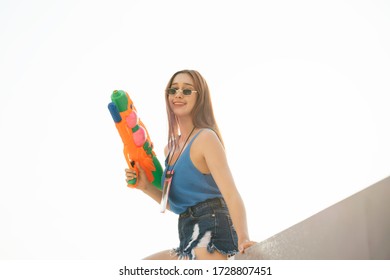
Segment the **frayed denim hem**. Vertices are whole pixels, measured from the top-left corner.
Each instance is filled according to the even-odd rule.
[[[194,250],[192,250],[189,252],[185,252],[183,251],[179,248],[174,248],[176,249],[172,249],[171,252],[172,255],[176,255],[177,256],[179,260],[193,260],[197,259],[195,257]]]
[[[227,256],[227,258],[230,258],[236,255],[239,251],[237,250],[228,251],[228,252],[218,249],[214,244],[209,244],[207,248],[207,249],[209,253],[213,253],[215,250],[222,254]]]
[[[171,254],[177,256],[179,260],[196,260],[196,255],[194,249],[197,247],[190,249],[192,250],[181,250],[179,246],[178,248],[173,249],[171,250]],[[234,256],[239,252],[238,250],[228,251],[228,252],[218,249],[214,244],[210,243],[207,247],[207,251],[211,254],[215,252],[216,251],[222,254],[227,256],[228,259],[233,257]]]

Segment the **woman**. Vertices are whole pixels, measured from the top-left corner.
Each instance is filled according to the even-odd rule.
[[[163,184],[170,181],[170,174],[172,173],[168,203],[167,208],[179,215],[179,229],[180,245],[177,249],[160,252],[146,258],[151,259],[225,259],[252,246],[255,242],[250,241],[244,204],[236,187],[228,165],[221,136],[214,117],[209,91],[206,81],[196,70],[183,70],[174,74],[168,83],[166,90],[166,104],[169,126],[168,144],[165,149],[165,170],[162,180]],[[160,204],[163,193],[148,182],[144,172],[138,165],[140,171],[138,176],[139,188]],[[126,181],[134,178],[135,174],[132,170],[126,169]]]

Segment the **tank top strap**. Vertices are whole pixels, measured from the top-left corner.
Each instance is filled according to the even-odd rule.
[[[201,132],[205,129],[207,128],[203,128],[199,130],[190,141],[188,145],[189,146],[191,146],[193,142]]]
[[[203,128],[199,130],[192,138],[189,142],[188,141],[187,147],[184,148],[183,153],[184,154],[188,153],[191,147],[193,142],[202,131],[206,129],[210,129],[208,128]],[[170,151],[165,159],[165,166],[168,166],[168,159],[170,155]]]
[[[198,136],[202,131],[210,129],[209,130],[215,131],[210,128],[201,128],[194,136],[190,141],[188,144],[188,147],[184,149],[186,150],[191,147],[193,142]]]

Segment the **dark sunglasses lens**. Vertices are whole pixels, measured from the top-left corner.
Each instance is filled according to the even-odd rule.
[[[183,92],[184,95],[191,95],[192,91],[193,90],[188,89],[184,89]]]
[[[168,94],[173,95],[176,93],[176,89],[172,88],[169,88],[168,90]]]

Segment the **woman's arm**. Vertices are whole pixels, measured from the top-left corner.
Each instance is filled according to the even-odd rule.
[[[137,189],[141,190],[142,191],[158,203],[160,204],[161,203],[162,195],[162,191],[156,188],[152,183],[147,180],[147,177],[144,171],[137,162],[136,165],[139,171],[138,178],[137,177],[138,182]],[[135,171],[131,169],[125,169],[126,178],[126,182],[135,178],[136,176]],[[165,147],[164,152],[165,156],[167,156],[168,151],[168,147]],[[169,210],[169,202],[167,205],[167,209]]]
[[[228,164],[224,148],[217,136],[213,131],[205,129],[199,137],[202,154],[209,170],[218,186],[228,207],[229,211],[231,217],[238,236],[239,248],[241,252],[255,243],[250,240],[244,203],[237,189]]]
[[[162,195],[162,191],[156,188],[152,183],[147,180],[147,177],[144,171],[137,162],[136,165],[139,171],[138,174],[137,178],[138,182],[137,189],[142,191],[158,203],[162,202],[161,201]],[[135,171],[131,169],[125,169],[126,178],[126,182],[135,178],[136,176]]]

